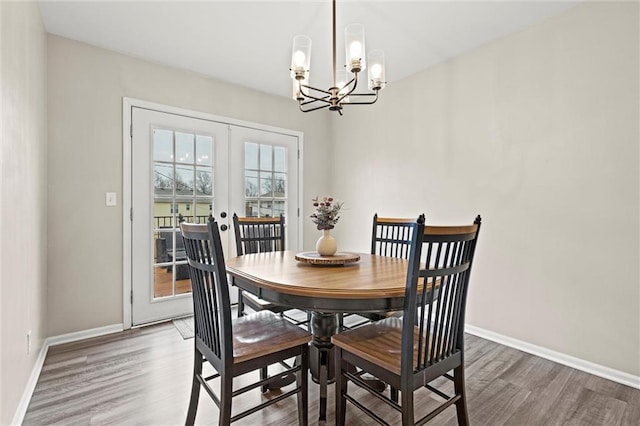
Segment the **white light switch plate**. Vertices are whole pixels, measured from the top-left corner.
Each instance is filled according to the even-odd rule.
[[[115,206],[117,205],[117,201],[116,194],[115,192],[106,192],[106,206]]]

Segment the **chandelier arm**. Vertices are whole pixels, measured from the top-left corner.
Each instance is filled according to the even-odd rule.
[[[375,103],[378,99],[378,94],[379,90],[376,90],[375,94],[368,93],[366,94],[355,94],[351,96],[365,96],[369,97],[371,96],[375,96],[375,98],[371,101],[366,102],[350,101],[346,102],[342,102],[342,105],[370,105]]]
[[[315,98],[315,97],[308,94],[305,94],[302,90],[303,87],[308,89],[311,90],[323,93],[327,95],[331,95],[331,92],[313,87],[308,85],[300,84],[300,89],[302,94],[306,97]]]
[[[302,103],[299,103],[299,107],[300,111],[305,112],[310,112],[321,109],[327,108],[329,105],[328,103],[325,105],[308,109],[303,109]]]
[[[298,101],[303,105],[312,104],[316,102],[323,102],[328,104],[331,102],[327,99],[328,97],[327,95],[326,97],[320,98],[309,99],[305,98],[305,99]]]
[[[341,90],[347,87],[348,86],[352,83],[354,83],[353,87],[346,93],[343,95],[338,99],[338,103],[342,103],[343,99],[347,97],[353,93],[357,87],[358,81],[358,72],[354,73],[354,78],[353,78],[340,89]]]
[[[305,103],[321,102],[330,103],[330,95],[328,95],[321,97],[317,97],[303,93]]]

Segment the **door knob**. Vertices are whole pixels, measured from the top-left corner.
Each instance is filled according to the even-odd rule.
[[[221,231],[226,231],[228,228],[229,227],[225,224],[222,224],[220,227]]]
[[[222,218],[226,218],[227,217],[227,213],[223,211],[223,212],[220,213],[220,217]]]

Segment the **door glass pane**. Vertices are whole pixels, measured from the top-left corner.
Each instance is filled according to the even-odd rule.
[[[258,217],[259,215],[258,208],[260,203],[256,200],[246,200],[245,203],[245,216],[248,217]]]
[[[260,180],[260,196],[261,198],[266,197],[272,197],[273,195],[273,185],[272,176],[266,175],[269,177],[264,178],[262,173]]]
[[[173,192],[173,184],[174,180],[173,173],[173,165],[161,164],[154,164],[154,191],[156,196],[172,196]]]
[[[173,212],[176,208],[171,199],[167,200],[158,198],[156,198],[154,202],[153,215],[154,213],[154,229],[170,228],[174,226],[174,216]]]
[[[171,267],[158,266],[154,266],[154,297],[157,298],[165,297],[169,296],[173,296],[173,275]]]
[[[205,223],[212,210],[213,198],[213,137],[206,135],[199,135],[155,129],[154,134],[154,197],[153,212],[154,233],[153,237],[154,257],[154,298],[164,298],[191,292],[186,255],[179,226],[180,222]]]
[[[195,160],[194,159],[194,139],[195,135],[191,134],[183,133],[179,132],[175,132],[176,145],[175,148],[176,162],[181,163],[186,163],[193,164]]]
[[[285,202],[283,201],[274,201],[273,206],[273,217],[277,217],[281,215],[285,215]]]
[[[157,129],[153,129],[153,155],[154,161],[162,161],[171,162],[173,158],[173,132],[169,130]]]
[[[195,207],[195,223],[203,224],[207,222],[208,217],[212,212],[212,205],[210,199],[197,199]]]
[[[274,173],[274,197],[282,198],[286,196],[286,174],[282,173]]]
[[[213,179],[212,175],[211,168],[197,167],[196,170],[196,184],[195,182],[196,194],[197,196],[201,196],[205,195],[212,196],[213,194]]]
[[[260,144],[260,170],[270,171],[273,170],[273,156],[272,152],[273,150],[271,145]]]
[[[258,188],[258,171],[245,170],[245,197],[258,197],[259,193]]]
[[[249,142],[245,142],[245,169],[256,170],[258,169],[258,144]]]
[[[207,165],[209,166],[213,164],[213,138],[209,136],[196,135],[196,164],[201,165]]]
[[[273,216],[273,212],[272,208],[274,203],[270,200],[266,200],[264,201],[260,201],[260,217],[271,217]]]
[[[185,166],[179,165],[181,166],[176,166],[175,172],[175,176],[176,194],[182,196],[184,195],[189,196],[193,196],[194,184],[194,176],[195,168],[193,167]]]
[[[286,148],[282,147],[274,147],[274,171],[279,172],[287,172],[286,167],[287,161],[286,154]]]

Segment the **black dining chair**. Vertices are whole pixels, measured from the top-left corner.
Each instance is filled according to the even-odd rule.
[[[234,212],[233,219],[236,248],[236,254],[239,256],[246,254],[280,251],[285,251],[285,227],[284,216],[274,217],[240,217]],[[279,305],[263,300],[252,294],[238,289],[238,316],[245,316],[245,305],[255,311],[268,310],[275,313],[282,313],[292,308]]]
[[[336,425],[344,425],[346,418],[346,402],[350,402],[381,424],[388,424],[381,416],[381,411],[365,406],[348,389],[349,382],[368,391],[389,406],[401,413],[402,425],[424,424],[452,405],[456,406],[458,425],[469,425],[469,419],[466,403],[464,361],[464,336],[465,310],[469,281],[481,220],[479,215],[471,226],[425,226],[422,219],[413,225],[414,237],[411,242],[403,314],[402,318],[392,317],[332,336],[335,349],[336,395]],[[414,392],[423,387],[444,398],[445,402],[416,421],[414,411]],[[401,392],[400,403],[376,391],[361,376],[368,372]],[[453,381],[453,394],[448,394],[442,389],[429,384],[441,376]]]
[[[246,254],[280,251],[285,251],[285,220],[283,215],[276,217],[239,217],[235,212],[233,218],[236,247],[236,252],[238,256]],[[267,310],[284,315],[288,319],[297,325],[308,325],[310,315],[291,308],[266,301],[253,294],[238,289],[238,316],[244,315],[246,306],[255,311]],[[291,316],[285,313],[291,311]],[[293,316],[294,313],[299,315]]]
[[[312,335],[272,312],[264,311],[232,319],[226,270],[218,225],[211,217],[206,225],[182,223],[181,228],[188,262],[193,294],[195,336],[194,341],[194,360],[192,388],[186,423],[191,426],[195,421],[201,385],[219,407],[219,425],[227,425],[290,396],[297,395],[299,425],[306,425],[308,420],[308,345]],[[292,374],[296,375],[296,387],[243,412],[232,414],[232,397],[236,396],[283,378]],[[233,390],[233,378],[276,363],[280,364],[286,369],[238,389]],[[206,377],[202,374],[205,361],[217,371],[213,375]],[[215,392],[208,382],[219,378],[219,394]],[[284,361],[292,357],[300,360],[290,369]]]
[[[237,255],[281,251],[285,251],[285,220],[283,215],[276,217],[240,217],[234,212],[233,221]],[[264,300],[253,294],[238,288],[238,317],[245,316],[247,306],[254,312],[266,310],[281,315],[296,325],[302,325],[308,328],[310,314]],[[293,378],[291,377],[283,381],[263,386],[262,391],[266,392],[270,389],[276,389],[289,383]],[[262,378],[266,377],[267,371],[265,367],[260,374]]]
[[[373,222],[371,240],[371,248],[370,253],[373,255],[409,259],[411,241],[416,220],[407,218],[378,217],[377,212],[373,217]],[[342,314],[339,318],[339,330],[345,330],[358,327],[370,321],[377,321],[393,315],[401,315],[401,312],[394,311],[390,312],[384,312],[358,313],[359,320],[354,320],[346,327],[344,318],[354,314]],[[424,213],[419,216],[424,222]]]
[[[414,225],[416,221],[415,219],[399,218],[390,218],[378,217],[377,212],[373,218],[373,224],[371,242],[371,249],[370,253],[375,255],[399,258],[409,259],[411,241],[412,241]],[[424,222],[424,213],[420,217]]]

